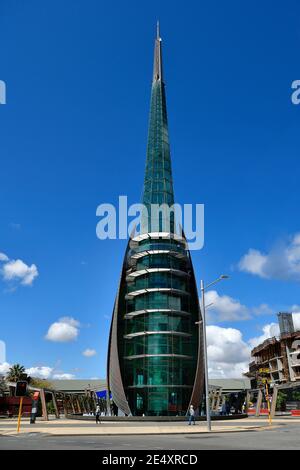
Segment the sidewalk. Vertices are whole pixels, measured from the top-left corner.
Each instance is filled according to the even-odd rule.
[[[21,425],[20,434],[37,433],[58,436],[77,436],[81,435],[85,436],[100,435],[106,436],[115,435],[140,435],[175,434],[192,434],[207,433],[206,422],[200,422],[190,426],[186,422],[164,423],[150,422],[146,423],[114,422],[107,422],[97,425],[92,422],[88,422],[62,419],[56,420],[52,420],[47,422],[38,420],[35,425],[30,424],[28,419],[23,419]],[[284,424],[282,419],[275,419],[272,426],[269,425],[267,419],[256,419],[234,420],[226,422],[222,421],[214,421],[212,424],[212,432],[216,433],[241,432],[257,431],[264,430],[273,429],[279,425]],[[17,435],[17,419],[0,420],[0,435]],[[292,419],[293,422],[300,422],[300,420]],[[288,420],[289,424],[292,421]]]

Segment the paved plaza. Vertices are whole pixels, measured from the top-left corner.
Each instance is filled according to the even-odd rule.
[[[16,420],[0,420],[0,449],[74,449],[115,450],[119,449],[136,450],[157,450],[174,449],[181,450],[214,449],[300,449],[300,418],[276,418],[270,427],[265,417],[224,422],[218,421],[212,423],[213,433],[207,432],[205,423],[201,422],[189,427],[186,423],[148,423],[138,422],[130,423],[106,422],[97,426],[92,422],[86,422],[71,420],[52,420],[48,422],[37,421],[35,425],[30,425],[27,420],[23,420],[20,433],[16,434]]]

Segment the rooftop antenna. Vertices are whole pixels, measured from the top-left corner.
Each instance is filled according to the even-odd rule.
[[[162,80],[162,62],[161,45],[160,30],[159,25],[159,21],[157,21],[157,26],[155,43],[154,54],[154,59],[153,80],[155,81]]]

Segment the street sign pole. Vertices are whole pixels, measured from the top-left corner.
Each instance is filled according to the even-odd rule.
[[[22,411],[23,401],[23,397],[26,396],[28,383],[26,380],[20,380],[16,382],[16,386],[15,395],[16,397],[20,397],[19,412],[18,416],[17,431],[19,434],[21,421]]]
[[[270,409],[270,398],[268,389],[268,385],[266,381],[265,385],[266,391],[266,397],[268,409],[268,411],[269,425],[273,424],[272,423],[272,421]]]
[[[17,432],[21,431],[20,430],[21,417],[22,413],[23,397],[23,396],[20,397],[19,412],[18,417]]]

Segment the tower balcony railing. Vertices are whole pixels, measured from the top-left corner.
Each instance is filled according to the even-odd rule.
[[[145,288],[133,291],[126,294],[125,299],[128,300],[132,299],[138,296],[147,294],[148,293],[155,292],[168,293],[181,295],[185,296],[189,296],[191,294],[190,293],[181,289],[178,289],[170,287],[154,288],[155,287],[151,288]]]
[[[171,335],[183,337],[192,337],[192,334],[190,333],[183,332],[171,330],[169,331],[164,331],[157,330],[153,331],[143,331],[132,333],[126,334],[123,336],[125,340],[126,339],[131,339],[137,337],[158,334],[163,335]]]
[[[161,313],[165,313],[169,315],[187,316],[185,317],[191,316],[191,313],[186,311],[178,310],[170,308],[160,309],[151,308],[149,309],[143,309],[135,311],[130,312],[124,315],[125,320],[126,319],[131,319],[135,317],[136,316],[145,315],[143,314]]]
[[[149,273],[169,273],[176,276],[181,277],[189,277],[190,275],[188,272],[172,268],[145,268],[140,270],[132,271],[127,274],[126,281],[132,281],[138,277],[145,275]]]
[[[154,357],[174,358],[183,359],[193,359],[193,356],[181,354],[177,354],[168,353],[164,354],[141,354],[125,356],[124,355],[124,359],[131,360],[143,358]]]
[[[148,232],[150,233],[141,234],[134,237],[130,240],[130,247],[134,246],[135,244],[148,239],[165,240],[173,240],[186,246],[186,242],[184,238],[182,236],[175,233],[165,232]]]
[[[187,258],[187,253],[184,249],[184,251],[176,251],[172,249],[154,249],[152,250],[147,250],[136,252],[129,252],[128,256],[127,257],[127,264],[129,268],[134,267],[135,267],[138,261],[147,256],[155,255],[166,255],[171,256],[180,260],[188,259]]]
[[[187,250],[186,249],[186,248],[178,244],[168,243],[164,243],[149,241],[149,242],[142,245],[137,245],[136,247],[132,247],[129,252],[129,256],[133,256],[138,253],[155,250],[165,251],[170,252],[168,251],[177,252],[186,255]]]
[[[155,273],[149,273],[148,275],[144,275],[140,277],[132,278],[127,279],[127,292],[129,293],[137,291],[144,289],[150,289],[154,288],[161,289],[174,289],[186,292],[189,291],[188,286],[189,286],[188,277],[189,276],[170,274],[163,275]]]

